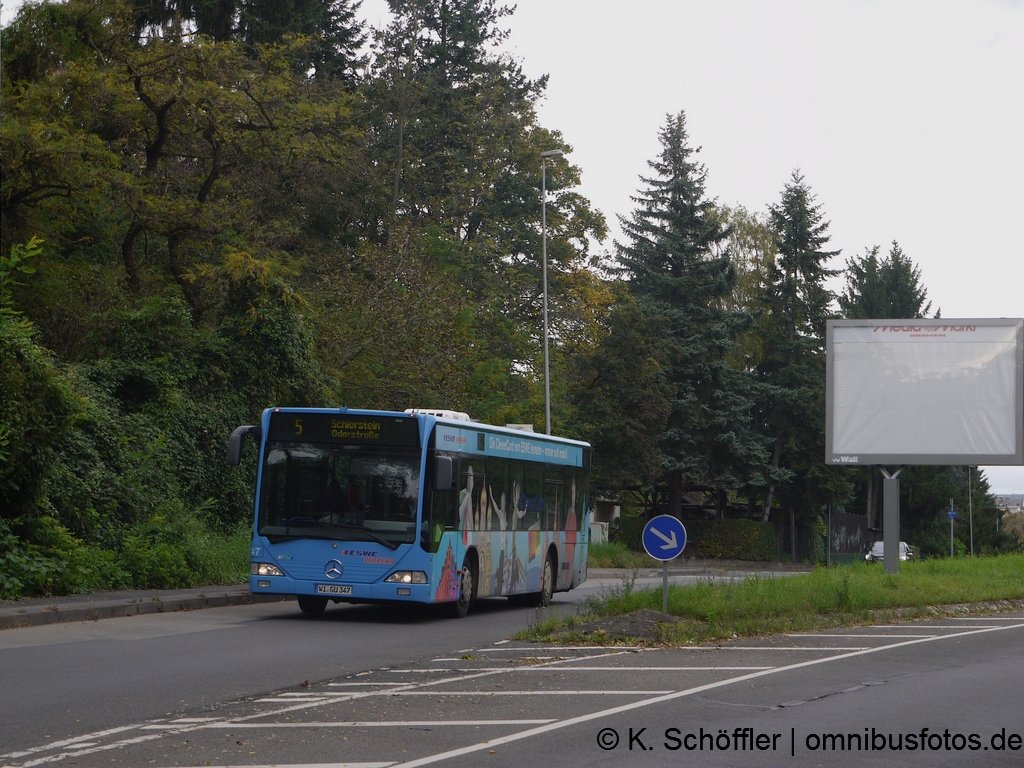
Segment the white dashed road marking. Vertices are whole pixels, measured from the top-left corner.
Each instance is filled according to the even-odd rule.
[[[902,624],[885,627],[897,632],[852,632],[841,634],[792,633],[787,637],[809,641],[802,645],[747,645],[693,646],[667,651],[626,647],[553,646],[542,648],[502,643],[500,648],[464,649],[465,657],[449,659],[454,666],[435,666],[419,669],[381,669],[358,673],[351,679],[234,704],[234,716],[161,719],[87,734],[0,756],[0,765],[24,768],[121,749],[185,734],[214,733],[244,729],[252,734],[295,729],[348,729],[362,732],[384,728],[428,730],[440,728],[457,740],[458,728],[490,728],[498,731],[469,737],[484,740],[401,762],[274,763],[280,768],[416,768],[637,709],[776,674],[924,643],[1024,628],[1023,622],[1002,617],[971,625]],[[630,665],[639,653],[654,659],[684,651],[699,651],[709,654],[726,651],[818,653],[816,658],[772,666],[712,665]],[[506,709],[518,697],[564,702],[564,697],[581,697],[572,704],[581,715],[556,717],[503,717],[520,711]],[[615,674],[615,681],[625,678],[622,688],[559,688],[567,673]],[[419,702],[428,697],[453,708],[452,718],[400,719],[404,700],[413,708],[409,713],[426,714]],[[674,687],[662,689],[631,689],[624,674],[658,674],[657,683]],[[639,699],[587,713],[588,702],[603,696],[632,697]],[[832,638],[882,639],[882,644],[859,646],[828,646]],[[379,716],[372,703],[388,702],[394,718],[366,719]],[[492,653],[486,662],[506,661],[504,666],[478,666],[477,654]],[[503,689],[497,680],[524,680],[523,688]],[[484,719],[458,717],[462,711],[496,716]],[[301,712],[318,709],[316,720],[300,721]],[[381,748],[363,746],[361,756],[376,757]],[[554,658],[536,655],[537,651],[571,654]],[[480,700],[490,701],[487,713],[479,711]],[[258,705],[270,703],[269,711],[253,711]],[[493,681],[495,689],[473,687]],[[957,630],[938,634],[939,629]]]

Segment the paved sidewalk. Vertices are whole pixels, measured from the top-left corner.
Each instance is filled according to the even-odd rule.
[[[250,594],[247,584],[222,586],[208,586],[189,589],[167,590],[127,590],[57,597],[0,601],[0,630],[9,628],[67,622],[87,621],[110,618],[247,604],[257,602],[279,602],[290,598],[279,596]]]

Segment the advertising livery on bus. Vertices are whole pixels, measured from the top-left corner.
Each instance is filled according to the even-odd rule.
[[[523,603],[548,604],[553,592],[570,590],[586,578],[589,517],[590,447],[587,443],[472,422],[466,414],[444,411],[393,412],[345,409],[276,408],[263,411],[260,425],[238,427],[230,437],[228,463],[238,465],[245,436],[256,437],[259,453],[249,587],[253,594],[295,595],[303,613],[321,613],[330,601],[356,603],[394,601],[449,604],[453,615],[463,617],[475,599],[501,595]]]

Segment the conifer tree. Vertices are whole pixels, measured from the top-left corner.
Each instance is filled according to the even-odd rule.
[[[767,521],[777,492],[788,509],[808,510],[835,497],[844,486],[841,476],[823,464],[824,438],[825,337],[827,320],[832,316],[833,293],[824,285],[827,279],[839,273],[826,265],[839,252],[826,250],[829,225],[801,173],[794,171],[778,205],[770,207],[770,223],[776,239],[776,254],[760,299],[764,319],[761,325],[763,335],[761,360],[757,367],[760,383],[762,427],[772,440],[771,474],[762,508],[762,518]]]
[[[886,259],[878,260],[879,246],[871,247],[861,259],[855,257],[847,261],[846,277],[847,285],[839,299],[839,303],[845,317],[855,319],[871,318],[875,319],[918,318],[927,317],[932,303],[927,301],[927,290],[920,284],[920,270],[909,257],[904,254],[898,242],[894,241]]]
[[[669,116],[659,135],[662,148],[659,158],[649,163],[654,176],[641,179],[647,186],[633,198],[638,206],[630,218],[620,218],[628,243],[618,246],[618,258],[639,306],[653,328],[659,328],[660,358],[670,395],[670,411],[658,439],[663,477],[668,485],[669,511],[679,513],[684,490],[725,490],[739,488],[760,470],[764,454],[762,442],[750,427],[750,382],[745,373],[729,368],[726,358],[747,321],[746,315],[726,307],[737,278],[727,252],[718,247],[728,238],[728,231],[705,192],[706,169],[692,157],[699,151],[689,146],[684,113]]]

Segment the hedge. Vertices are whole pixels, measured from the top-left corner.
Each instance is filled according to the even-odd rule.
[[[771,561],[777,558],[776,540],[773,526],[765,522],[741,519],[683,521],[688,536],[684,554],[688,557],[699,557],[713,559],[730,559],[754,561]],[[610,541],[622,543],[636,551],[643,551],[641,537],[646,521],[642,515],[616,518],[610,532]]]

